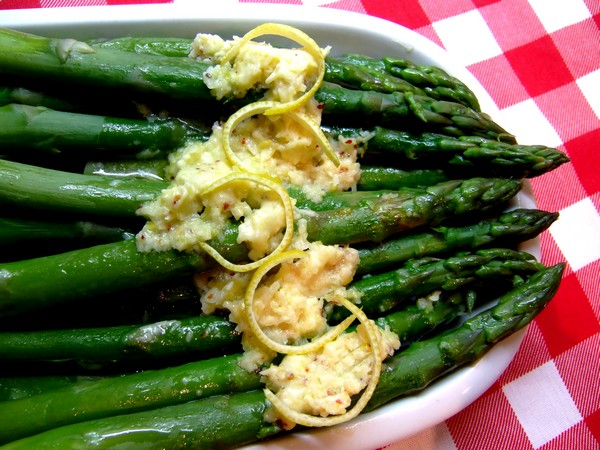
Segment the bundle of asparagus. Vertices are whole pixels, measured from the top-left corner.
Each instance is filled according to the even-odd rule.
[[[262,94],[255,91],[241,98],[216,101],[202,79],[208,64],[188,57],[192,42],[184,39],[128,38],[84,42],[46,38],[4,29],[0,30],[0,155],[0,199],[4,211],[0,227],[5,256],[0,265],[0,400],[0,442],[7,448],[94,446],[104,448],[145,443],[154,448],[236,446],[285,432],[285,426],[264,416],[269,407],[260,374],[240,368],[240,333],[226,317],[202,314],[197,290],[188,287],[193,276],[219,266],[208,253],[175,251],[139,252],[134,237],[144,223],[136,213],[142,204],[157,198],[170,184],[166,176],[167,157],[189,141],[208,141],[211,121],[218,121]],[[419,66],[397,58],[373,59],[359,54],[325,58],[325,80],[314,96],[324,114],[320,129],[331,140],[368,136],[359,142],[362,168],[356,191],[329,192],[316,201],[294,185],[285,186],[301,216],[308,241],[354,247],[360,259],[350,287],[360,300],[360,308],[381,327],[399,335],[402,347],[383,363],[380,378],[366,410],[421,389],[453,369],[475,361],[500,340],[527,325],[557,292],[564,265],[546,267],[517,246],[539,235],[559,217],[556,213],[532,209],[506,209],[526,178],[543,175],[569,160],[558,149],[521,144],[480,109],[477,99],[463,83],[436,67]],[[239,223],[232,221],[211,244],[228,262],[247,261],[249,248],[238,241]],[[340,322],[349,314],[338,305],[327,311],[329,321]],[[202,115],[190,116],[190,103],[206,105]],[[84,311],[92,306],[95,318]]]

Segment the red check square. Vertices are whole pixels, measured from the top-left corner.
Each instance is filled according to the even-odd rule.
[[[532,97],[537,96],[569,83],[573,81],[573,77],[562,59],[560,53],[549,35],[525,45],[508,51],[505,54],[509,62],[525,88]]]
[[[558,292],[545,309],[537,316],[536,321],[541,331],[551,355],[555,357],[563,353],[579,343],[600,332],[600,325],[581,286],[575,274],[564,276]]]
[[[40,0],[4,0],[0,2],[0,9],[11,9],[32,8],[41,8]]]
[[[565,62],[567,66],[576,79],[600,68],[600,24],[591,18],[552,33],[552,39]]]
[[[596,440],[596,443],[589,448],[596,449],[600,449],[600,408],[595,413],[585,418],[584,422]]]
[[[361,0],[367,14],[391,20],[410,29],[415,29],[428,25],[432,22],[418,3],[411,0],[398,0],[391,2],[383,2],[379,0]]]
[[[510,64],[504,55],[499,55],[479,63],[472,64],[468,68],[483,85],[486,90],[494,100],[500,109],[514,105],[529,98],[530,97],[513,70]]]
[[[519,47],[536,40],[548,34],[547,33],[534,11],[527,2],[520,0],[506,0],[480,9],[481,13],[501,48],[506,51]]]
[[[596,129],[566,142],[565,147],[569,154],[577,155],[570,163],[574,168],[584,188],[589,195],[600,192],[600,153],[598,150],[600,143],[600,129]]]
[[[484,448],[488,450],[520,449],[525,450],[532,449],[532,445],[521,426],[506,397],[502,391],[497,391],[490,395],[481,397],[472,404],[458,414],[448,419],[446,423],[457,447],[462,450],[478,450]],[[497,438],[499,437],[489,433],[490,424],[494,424],[494,429],[511,429],[510,441]]]
[[[572,398],[584,418],[593,414],[600,406],[600,379],[597,374],[600,374],[600,334],[597,334],[585,340],[555,359],[555,364]],[[595,391],[595,395],[590,395],[591,391]]]

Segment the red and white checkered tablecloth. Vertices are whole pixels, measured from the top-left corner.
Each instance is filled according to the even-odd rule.
[[[521,347],[512,363],[496,383],[478,400],[448,420],[411,438],[391,445],[389,449],[433,450],[506,449],[600,449],[600,0],[588,0],[238,0],[242,3],[282,3],[342,9],[384,18],[416,31],[445,48],[475,75],[494,99],[501,111],[500,122],[516,136],[526,136],[533,143],[558,147],[567,153],[572,161],[549,174],[532,180],[534,194],[541,209],[561,212],[560,219],[541,237],[542,261],[549,265],[562,261],[569,263],[562,285],[556,297],[528,329]],[[27,8],[155,3],[178,3],[184,0],[0,0],[0,10]]]

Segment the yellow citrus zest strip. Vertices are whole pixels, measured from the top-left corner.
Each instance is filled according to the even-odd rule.
[[[342,305],[349,309],[352,314],[356,316],[365,327],[368,335],[373,361],[373,366],[371,376],[368,384],[357,402],[352,409],[343,414],[329,417],[318,417],[296,411],[291,408],[280,399],[268,388],[264,388],[264,393],[267,399],[279,412],[286,420],[308,427],[320,427],[336,425],[351,420],[360,414],[372,396],[380,377],[382,363],[380,359],[381,343],[381,337],[376,325],[355,305],[346,299],[341,297],[337,299]]]
[[[299,250],[290,250],[271,257],[261,265],[253,275],[245,294],[244,305],[250,328],[252,332],[260,342],[268,348],[278,353],[287,354],[303,354],[318,350],[328,342],[333,340],[346,329],[347,329],[354,320],[356,316],[350,316],[323,335],[317,338],[309,343],[300,345],[285,345],[274,341],[263,332],[255,317],[253,309],[253,302],[256,289],[264,275],[277,265],[287,260],[306,257],[306,252]]]
[[[294,223],[294,218],[293,205],[287,192],[281,184],[264,176],[243,172],[234,172],[223,177],[212,184],[200,194],[204,196],[232,182],[243,180],[255,183],[269,188],[279,195],[284,208],[285,220],[286,227],[283,238],[275,250],[268,255],[254,262],[242,264],[235,264],[225,259],[216,249],[206,242],[200,242],[199,244],[202,249],[211,256],[222,266],[229,270],[237,272],[245,272],[253,270],[259,267],[274,256],[282,252],[289,247],[293,237]]]
[[[261,101],[249,104],[240,109],[230,116],[223,127],[222,136],[222,146],[229,162],[243,170],[246,170],[243,163],[235,154],[231,146],[231,136],[234,129],[243,121],[255,115],[263,113],[278,103],[271,101]],[[340,162],[332,146],[320,128],[316,123],[303,113],[292,112],[288,115],[312,133],[320,148],[329,159],[338,167]]]
[[[264,113],[268,109],[278,104],[277,102],[271,101],[260,101],[249,104],[238,110],[230,116],[223,127],[222,136],[222,145],[227,158],[229,162],[243,170],[245,170],[243,163],[236,156],[231,147],[230,141],[233,130],[243,121],[255,115]]]
[[[219,63],[222,65],[230,61],[236,57],[242,46],[258,36],[267,35],[275,35],[284,37],[294,41],[303,46],[306,51],[314,58],[317,64],[318,71],[316,80],[312,87],[299,98],[291,102],[277,104],[265,112],[266,115],[279,114],[292,110],[302,105],[312,98],[321,85],[325,74],[325,66],[324,57],[321,49],[315,41],[308,35],[296,28],[287,25],[274,23],[265,23],[254,28],[247,33],[225,54]]]
[[[297,112],[292,112],[291,114],[297,122],[305,126],[313,135],[324,154],[336,167],[340,165],[340,161],[331,144],[319,126],[305,114]]]

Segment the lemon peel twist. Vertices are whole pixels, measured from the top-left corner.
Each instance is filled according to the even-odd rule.
[[[280,199],[284,208],[285,224],[285,231],[282,239],[273,252],[266,256],[256,261],[250,263],[240,264],[233,263],[224,258],[216,249],[206,242],[200,242],[199,246],[222,266],[229,270],[237,272],[245,272],[253,270],[259,267],[266,262],[272,257],[288,248],[293,238],[294,222],[294,218],[293,205],[287,192],[280,183],[263,175],[254,174],[246,172],[234,172],[217,180],[207,187],[200,195],[205,196],[231,183],[243,180],[267,187],[276,193]]]
[[[284,37],[294,41],[303,46],[306,51],[314,58],[317,64],[317,77],[311,88],[300,97],[293,101],[274,105],[265,111],[265,115],[280,114],[290,111],[299,107],[306,103],[311,98],[312,98],[321,85],[324,78],[325,70],[325,64],[322,50],[312,38],[298,29],[287,25],[275,23],[264,23],[251,30],[235,43],[223,57],[220,62],[221,65],[225,64],[235,58],[243,45],[255,38],[264,35],[274,35]]]
[[[279,254],[271,256],[256,270],[251,279],[246,291],[244,301],[244,306],[250,329],[259,341],[268,348],[278,353],[285,354],[305,354],[317,350],[329,342],[333,340],[348,328],[356,317],[352,315],[323,335],[306,344],[298,345],[289,345],[278,343],[269,338],[260,327],[253,311],[253,303],[256,289],[264,275],[274,267],[289,259],[297,259],[306,257],[306,253],[301,250],[290,250]]]
[[[321,427],[337,425],[353,419],[358,416],[365,407],[372,396],[378,383],[381,372],[382,363],[380,358],[381,348],[381,336],[374,322],[368,319],[364,312],[348,300],[340,296],[337,301],[351,312],[364,326],[368,336],[373,364],[370,378],[360,397],[353,407],[345,413],[338,415],[326,417],[319,417],[296,411],[289,406],[267,387],[263,391],[266,398],[284,419],[297,424],[309,427]]]

